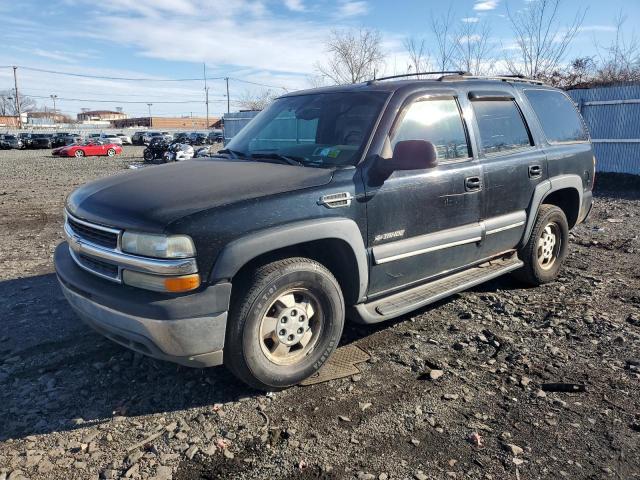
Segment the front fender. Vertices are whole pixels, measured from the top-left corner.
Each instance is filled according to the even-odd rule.
[[[338,239],[347,243],[351,248],[357,263],[358,273],[358,295],[359,301],[365,299],[368,283],[368,260],[367,253],[360,230],[354,221],[346,218],[322,218],[302,221],[267,229],[244,236],[227,244],[218,255],[212,271],[211,278],[212,283],[231,279],[245,264],[263,254],[283,248],[318,240],[329,239]]]

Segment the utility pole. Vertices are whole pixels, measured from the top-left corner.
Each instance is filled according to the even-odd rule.
[[[56,122],[56,100],[58,96],[55,94],[53,94],[49,96],[52,98],[53,102],[53,113],[54,125]]]
[[[152,106],[153,104],[151,103],[147,103],[148,107],[149,115],[149,128],[153,127],[152,126],[151,105]]]
[[[226,83],[226,87],[227,105],[227,113],[230,113],[230,107],[229,88],[229,77],[226,77],[225,79]]]
[[[22,122],[20,106],[18,87],[17,76],[17,66],[13,66],[14,82],[15,90],[16,110],[18,118],[18,128],[22,130]]]
[[[205,92],[206,114],[206,127],[208,130],[209,126],[209,89],[207,85],[206,68],[206,63],[203,63],[203,67],[204,87]]]

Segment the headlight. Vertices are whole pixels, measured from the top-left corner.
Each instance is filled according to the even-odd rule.
[[[182,235],[173,235],[149,234],[129,232],[124,232],[121,241],[121,247],[124,252],[144,256],[159,258],[185,258],[194,257],[196,253],[192,239],[188,236]]]

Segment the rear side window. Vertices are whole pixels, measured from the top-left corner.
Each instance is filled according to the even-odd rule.
[[[583,141],[588,139],[583,123],[574,105],[563,93],[550,90],[525,90],[524,93],[532,107],[540,122],[545,135],[550,143],[557,143]]]
[[[391,141],[392,149],[399,141],[412,140],[425,140],[431,142],[436,147],[438,160],[459,159],[465,159],[470,157],[466,131],[463,124],[457,102],[453,97],[445,99],[429,99],[419,100],[411,104],[403,113],[397,128],[393,134]]]
[[[524,148],[532,145],[530,135],[521,113],[514,100],[506,99],[504,100],[476,100],[472,102],[478,125],[482,147],[485,153],[490,154],[505,152]]]

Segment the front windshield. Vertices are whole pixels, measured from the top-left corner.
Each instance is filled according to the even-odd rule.
[[[256,117],[228,143],[227,149],[240,157],[254,158],[287,157],[307,166],[343,166],[355,164],[361,153],[388,94],[379,92],[340,92],[338,93],[321,93],[279,98]]]

